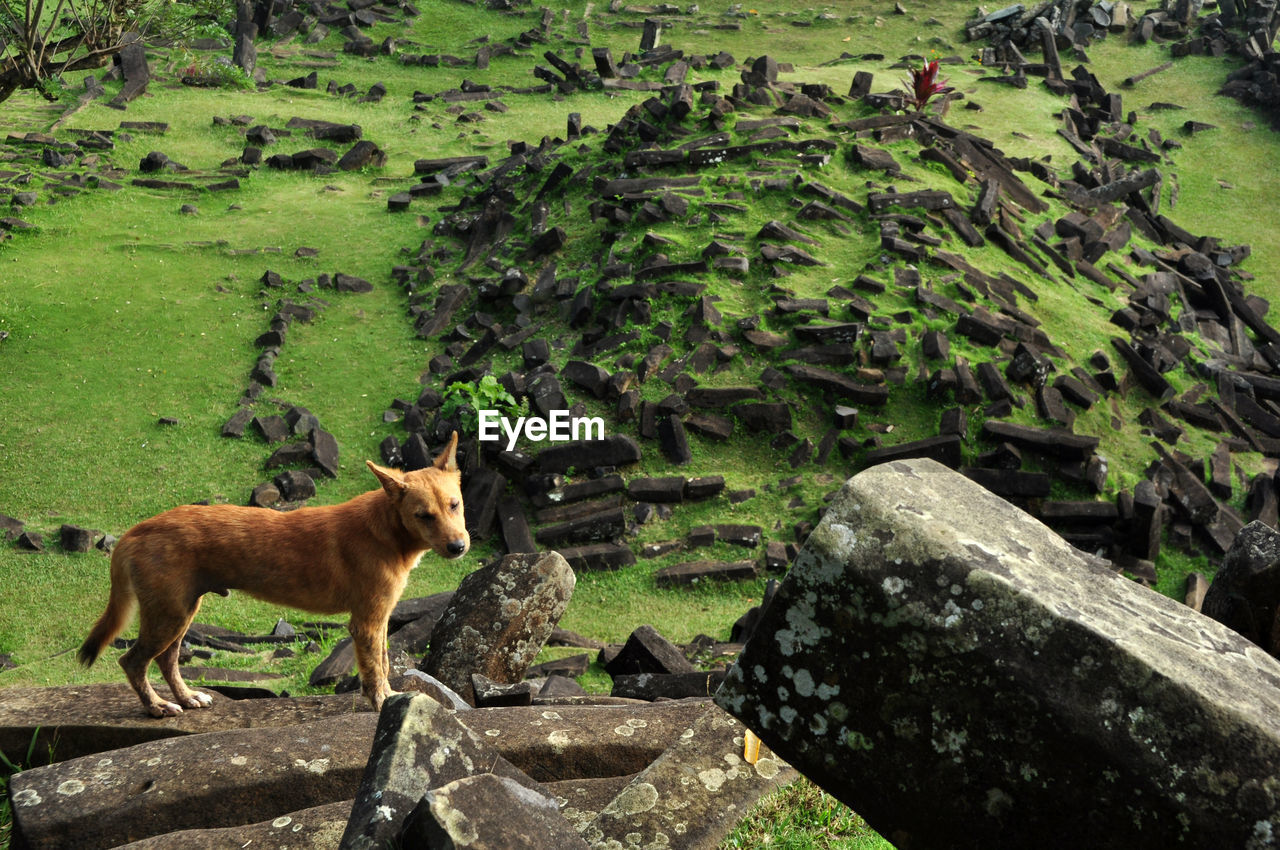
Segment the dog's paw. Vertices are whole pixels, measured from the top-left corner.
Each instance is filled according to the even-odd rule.
[[[213,700],[212,696],[206,693],[198,691],[194,691],[189,695],[181,700],[183,706],[187,708],[206,708],[212,705]]]
[[[178,716],[183,713],[182,707],[175,703],[162,701],[148,706],[147,710],[150,715],[158,718]]]

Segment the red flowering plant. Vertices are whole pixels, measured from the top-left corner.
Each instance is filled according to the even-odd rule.
[[[930,99],[937,95],[945,95],[955,90],[947,85],[948,79],[938,79],[939,65],[937,60],[927,61],[919,69],[911,68],[911,80],[904,80],[908,94],[908,103],[913,106],[917,112],[923,112]]]

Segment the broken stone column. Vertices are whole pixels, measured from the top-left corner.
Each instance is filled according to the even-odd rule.
[[[400,846],[405,850],[501,850],[514,847],[537,850],[587,850],[588,846],[561,813],[554,800],[508,779],[487,773],[456,780],[425,795],[406,823]]]
[[[848,481],[809,538],[715,701],[753,728],[782,758],[860,813],[886,840],[914,850],[956,847],[957,835],[973,846],[1020,848],[1071,845],[1090,848],[1267,846],[1280,831],[1280,663],[1229,629],[1113,572],[1073,548],[1035,519],[933,460],[915,459],[874,466]]]
[[[1280,633],[1276,621],[1280,611],[1280,533],[1261,522],[1253,521],[1238,533],[1204,597],[1202,613],[1216,620],[1274,655],[1280,654]]]
[[[257,49],[254,43],[258,30],[258,26],[253,20],[253,6],[246,0],[242,0],[237,5],[237,19],[235,24],[233,54],[233,64],[241,68],[252,77],[256,68]]]
[[[396,843],[407,817],[427,792],[461,778],[481,773],[492,773],[512,779],[537,795],[542,793],[535,782],[487,746],[482,737],[460,723],[451,711],[430,697],[422,694],[397,694],[387,700],[380,714],[370,755],[341,844],[342,850],[360,850],[386,847]]]
[[[498,683],[519,683],[565,611],[576,581],[573,571],[557,552],[506,555],[501,561],[482,568],[465,577],[432,633],[431,646],[421,668],[453,689],[471,704],[476,704],[471,675],[477,672]]]

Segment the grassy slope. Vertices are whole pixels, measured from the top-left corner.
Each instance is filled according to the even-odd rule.
[[[268,267],[293,281],[322,272],[358,274],[378,284],[369,296],[323,295],[329,303],[314,324],[292,328],[271,397],[308,406],[340,440],[345,474],[322,487],[318,503],[338,501],[369,486],[360,468],[388,432],[380,416],[393,397],[412,398],[433,347],[415,338],[404,316],[405,300],[387,278],[399,248],[416,248],[435,222],[386,212],[385,196],[409,183],[414,158],[476,152],[505,155],[505,139],[561,134],[568,111],[582,112],[585,123],[604,127],[637,98],[598,93],[504,98],[513,109],[477,125],[457,125],[438,103],[412,114],[407,101],[413,90],[438,91],[469,80],[530,86],[529,60],[498,56],[489,70],[404,68],[391,61],[307,57],[291,44],[259,57],[273,79],[300,75],[318,61],[321,82],[386,83],[390,94],[377,106],[279,87],[260,93],[179,89],[157,84],[123,116],[94,102],[70,119],[71,127],[114,127],[119,120],[166,120],[172,128],[163,138],[138,134],[109,155],[128,170],[153,148],[200,170],[239,154],[243,142],[232,128],[210,127],[212,115],[246,114],[277,128],[294,115],[358,123],[389,155],[382,172],[316,178],[257,171],[234,193],[191,196],[135,189],[93,192],[21,213],[41,230],[0,245],[0,328],[11,335],[1,346],[0,508],[49,535],[63,520],[119,533],[135,521],[179,502],[215,497],[240,502],[261,479],[265,445],[215,437],[246,382],[274,297],[262,295],[257,280]],[[1253,290],[1275,300],[1274,242],[1270,225],[1255,214],[1275,192],[1273,135],[1246,126],[1259,120],[1233,102],[1208,95],[1224,71],[1220,63],[1192,57],[1126,94],[1126,105],[1170,137],[1186,117],[1218,124],[1221,131],[1191,139],[1175,157],[1181,194],[1176,216],[1187,228],[1253,244]],[[663,40],[691,52],[730,51],[739,61],[764,50],[797,66],[790,78],[844,87],[855,70],[873,70],[881,91],[902,74],[886,67],[902,53],[969,53],[955,36],[963,10],[939,2],[912,3],[909,17],[872,4],[836,22],[793,28],[787,13],[748,14],[741,32],[670,29]],[[0,676],[0,686],[117,679],[114,664],[78,671],[64,652],[77,645],[105,598],[106,572],[102,556],[27,555],[0,547],[0,647],[23,665]],[[762,581],[683,592],[654,590],[647,563],[614,574],[583,574],[564,626],[607,640],[619,640],[643,621],[680,641],[703,631],[724,638],[733,619],[759,596]],[[837,460],[789,491],[774,486],[791,471],[763,445],[740,441],[725,447],[701,442],[689,474],[730,474],[732,488],[755,487],[761,495],[736,509],[723,500],[682,509],[675,519],[642,529],[643,542],[677,537],[689,524],[759,521],[775,539],[789,539],[791,523],[815,516],[822,497],[853,468]],[[1009,154],[1071,160],[1051,118],[1063,103],[1036,86],[1024,91],[977,82],[973,65],[951,69],[954,84],[985,108],[948,117],[993,139]],[[414,39],[409,53],[441,49],[466,57],[471,33],[488,32],[497,43],[536,22],[448,2],[404,34],[389,26],[375,32]],[[1074,328],[1075,300],[1062,290],[1046,294],[1038,307],[1055,340],[1077,354],[1105,346],[1106,326]],[[821,295],[836,277],[852,277],[875,253],[863,239],[828,245],[837,269],[796,275],[786,283],[800,295]],[[1106,86],[1163,60],[1157,48],[1128,49],[1113,40],[1091,51],[1092,66]],[[266,631],[282,611],[239,597],[208,600],[200,619],[250,631]],[[1115,484],[1131,483],[1149,457],[1144,438],[1131,433],[1109,439]],[[903,439],[924,435],[935,413],[904,389],[893,413]],[[55,116],[21,96],[5,104],[0,123],[15,129],[45,129]],[[410,583],[410,595],[453,587],[466,568],[427,562]],[[595,27],[591,44],[634,49],[639,30]],[[725,313],[747,314],[768,301],[752,290],[725,291]],[[658,228],[691,255],[707,242],[710,229]],[[1190,107],[1186,113],[1145,113],[1150,99],[1176,99]],[[781,199],[764,199],[751,218],[788,217]],[[821,66],[841,54],[883,51],[888,58]],[[840,157],[824,181],[856,181]],[[754,378],[759,368],[717,378],[727,384]],[[651,453],[640,471],[661,474],[667,470]],[[301,245],[320,249],[317,260],[294,259]],[[306,140],[284,139],[277,150],[308,148]],[[701,14],[717,17],[729,4],[710,3]],[[199,205],[197,217],[177,213],[186,200]],[[569,6],[569,33],[586,3]],[[728,86],[737,72],[705,73]],[[786,507],[795,494],[808,503],[800,512]],[[157,426],[159,416],[176,416],[177,428]],[[665,387],[653,383],[643,390],[660,398]],[[1088,417],[1080,430],[1103,433]],[[932,15],[947,26],[921,26]],[[816,408],[805,425],[818,429]]]

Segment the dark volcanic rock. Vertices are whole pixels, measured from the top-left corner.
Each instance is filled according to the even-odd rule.
[[[1064,842],[1095,848],[1246,846],[1280,826],[1280,799],[1244,790],[1270,786],[1280,754],[1280,720],[1275,710],[1280,664],[1228,629],[1087,559],[1038,522],[931,460],[909,460],[872,467],[848,481],[810,537],[715,700],[751,725],[782,758],[852,807],[899,847],[955,848],[958,833],[975,846],[1054,847]],[[1237,793],[1222,793],[1216,781],[1226,778]]]
[[[1246,526],[1235,538],[1205,596],[1201,611],[1274,655],[1280,651],[1280,631],[1276,628],[1280,607],[1280,533],[1260,522],[1255,521]]]
[[[518,683],[565,611],[575,583],[573,571],[556,552],[508,555],[500,561],[472,572],[462,581],[431,636],[431,649],[423,660],[422,670],[436,677],[474,704],[471,673],[480,673],[499,683]]]

